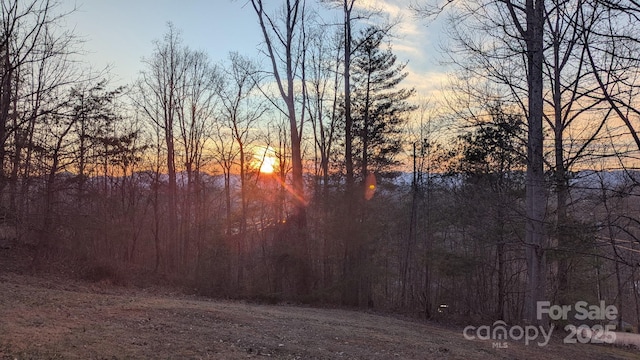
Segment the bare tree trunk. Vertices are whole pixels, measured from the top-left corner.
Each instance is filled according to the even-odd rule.
[[[528,67],[528,131],[527,154],[526,191],[526,229],[525,236],[527,265],[528,273],[527,294],[525,308],[525,317],[529,323],[541,323],[536,314],[538,301],[543,301],[546,289],[546,266],[545,261],[546,239],[544,227],[546,204],[544,165],[543,130],[543,52],[544,0],[526,0],[526,28],[525,36],[527,48],[526,52]]]
[[[343,74],[345,105],[345,157],[346,185],[345,192],[346,210],[344,228],[345,233],[344,240],[343,273],[344,284],[342,292],[342,302],[345,304],[354,305],[357,294],[353,293],[357,290],[355,285],[351,279],[355,266],[353,239],[354,239],[354,231],[352,223],[350,220],[354,218],[355,211],[354,204],[357,198],[354,187],[353,144],[353,127],[351,93],[351,78],[352,32],[352,22],[351,15],[355,0],[343,0],[344,30],[344,67]]]
[[[263,0],[251,0],[254,9],[258,17],[272,67],[273,73],[280,95],[286,106],[285,114],[289,121],[292,173],[292,189],[294,212],[292,218],[297,227],[302,230],[306,227],[306,203],[304,191],[304,184],[301,145],[301,136],[304,123],[304,107],[301,111],[300,119],[298,119],[296,108],[295,88],[296,68],[296,60],[299,54],[294,54],[294,50],[297,46],[296,41],[302,41],[304,46],[304,29],[299,29],[300,26],[304,27],[305,9],[305,0],[299,0],[287,1],[283,13],[284,30],[276,28],[274,20],[264,11]],[[282,46],[281,52],[285,53],[279,55],[274,47],[270,30],[278,33],[274,36]],[[282,59],[284,64],[278,65],[278,59]],[[281,70],[285,70],[284,77],[281,76]],[[306,95],[303,87],[302,96]],[[303,99],[303,104],[307,101]]]
[[[28,146],[26,142],[27,134],[23,129],[20,129],[18,118],[17,99],[18,101],[18,84],[14,88],[15,92],[13,96],[12,107],[12,125],[14,129],[14,145],[15,147],[13,156],[13,160],[9,182],[10,184],[10,195],[9,210],[13,213],[19,216],[17,203],[18,199],[18,179],[22,156],[23,151],[26,146]]]
[[[175,151],[173,129],[173,119],[172,116],[166,119],[167,123],[165,130],[165,141],[167,149],[167,160],[168,182],[168,225],[169,243],[174,250],[170,251],[173,255],[172,260],[174,266],[179,256],[179,251],[177,245],[177,180],[175,160]]]
[[[161,262],[163,258],[162,253],[162,249],[160,231],[160,224],[161,220],[159,208],[159,172],[156,171],[154,175],[153,184],[153,212],[154,216],[153,229],[154,247],[155,253],[154,272],[157,273],[159,272],[161,266]]]
[[[54,205],[57,191],[56,186],[56,178],[60,169],[61,153],[63,149],[65,138],[69,133],[74,123],[73,121],[69,121],[64,129],[58,134],[56,134],[57,138],[51,150],[51,164],[46,176],[44,201],[43,208],[43,223],[40,232],[40,237],[38,241],[38,246],[36,255],[34,256],[33,263],[36,267],[42,265],[42,261],[52,254],[52,252],[57,250],[55,244],[52,243],[54,239],[54,217],[56,213],[54,210]]]
[[[344,79],[345,115],[345,159],[347,194],[351,193],[354,183],[353,151],[352,148],[353,144],[352,133],[353,123],[351,111],[351,81],[350,72],[351,60],[352,30],[351,32],[352,22],[351,15],[355,0],[344,0],[343,4],[344,24],[344,71],[343,75]]]
[[[160,211],[160,179],[161,171],[160,173],[161,163],[161,138],[160,129],[156,128],[156,147],[155,162],[156,160],[155,168],[152,175],[152,185],[153,220],[153,226],[152,230],[153,234],[155,255],[154,271],[156,274],[160,272],[162,267],[162,262],[167,260],[164,259],[163,238],[161,234],[161,225],[162,219]]]
[[[11,63],[10,34],[2,34],[4,39],[0,49],[3,52],[1,60],[3,64],[1,81],[0,86],[0,203],[3,201],[4,189],[7,183],[7,178],[5,174],[6,143],[9,136],[8,132],[9,124],[9,113],[12,101],[13,92],[12,88],[14,68]]]

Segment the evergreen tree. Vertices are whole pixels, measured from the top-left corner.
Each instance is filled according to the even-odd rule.
[[[415,89],[398,89],[399,84],[407,77],[408,73],[404,71],[407,63],[398,63],[397,58],[392,52],[390,46],[383,47],[386,33],[376,27],[372,26],[364,30],[354,44],[354,56],[352,66],[352,111],[354,143],[353,148],[353,157],[362,179],[366,179],[371,170],[382,173],[389,171],[391,166],[399,164],[394,158],[402,149],[401,138],[403,127],[410,112],[416,109],[416,106],[409,104],[408,99],[415,93]]]

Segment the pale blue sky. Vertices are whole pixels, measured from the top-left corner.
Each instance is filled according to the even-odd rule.
[[[229,51],[249,52],[251,56],[256,54],[260,40],[252,10],[248,8],[242,8],[243,2],[224,0],[76,0],[78,10],[66,19],[67,25],[75,28],[76,34],[86,40],[83,48],[88,52],[86,59],[98,69],[109,65],[113,67],[112,73],[117,81],[128,82],[134,78],[143,67],[141,59],[150,56],[153,50],[153,40],[161,39],[167,28],[167,24],[170,20],[182,34],[185,44],[194,49],[206,51],[214,61],[225,59]],[[75,2],[66,0],[70,5]]]
[[[66,19],[67,25],[75,28],[75,33],[87,41],[82,47],[88,52],[85,59],[98,69],[110,65],[115,84],[131,83],[143,67],[142,58],[150,56],[153,50],[153,41],[161,38],[166,30],[167,22],[171,21],[182,34],[184,43],[194,49],[206,51],[215,62],[223,61],[230,51],[237,51],[248,56],[257,57],[261,39],[261,34],[256,17],[250,5],[246,5],[247,0],[62,0],[65,6],[77,5],[78,10]],[[407,85],[414,86],[423,94],[434,90],[442,81],[443,77],[437,65],[436,46],[439,40],[437,33],[412,15],[405,0],[360,0],[360,4],[373,4],[390,18],[402,17],[402,24],[395,29],[397,37],[394,41],[394,51],[401,61],[409,61]]]

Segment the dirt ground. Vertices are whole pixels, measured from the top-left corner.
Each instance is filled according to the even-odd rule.
[[[263,358],[286,359],[639,359],[640,354],[637,350],[598,345],[563,345],[560,338],[554,339],[546,348],[512,341],[506,349],[494,349],[490,342],[465,340],[460,329],[422,322],[355,311],[289,306],[258,305],[241,302],[221,301],[163,291],[118,287],[105,283],[90,284],[51,276],[37,276],[0,270],[0,359],[253,359]]]

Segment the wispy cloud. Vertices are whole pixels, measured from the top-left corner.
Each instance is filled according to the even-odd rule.
[[[399,36],[412,36],[419,35],[422,31],[421,26],[415,17],[413,12],[405,2],[397,0],[362,0],[355,3],[360,10],[371,11],[378,13],[392,23],[398,23],[394,29],[394,33]]]
[[[403,84],[404,87],[415,88],[417,93],[417,97],[414,101],[421,101],[424,99],[441,99],[447,91],[447,85],[449,82],[449,75],[443,72],[433,71],[426,72],[417,70],[408,65],[407,69],[408,75]]]
[[[436,71],[439,51],[437,45],[439,41],[438,27],[432,23],[430,27],[420,19],[409,6],[407,0],[359,0],[355,2],[359,10],[376,12],[390,23],[396,24],[392,30],[391,44],[400,61],[408,61],[412,69],[412,73],[418,74]]]

